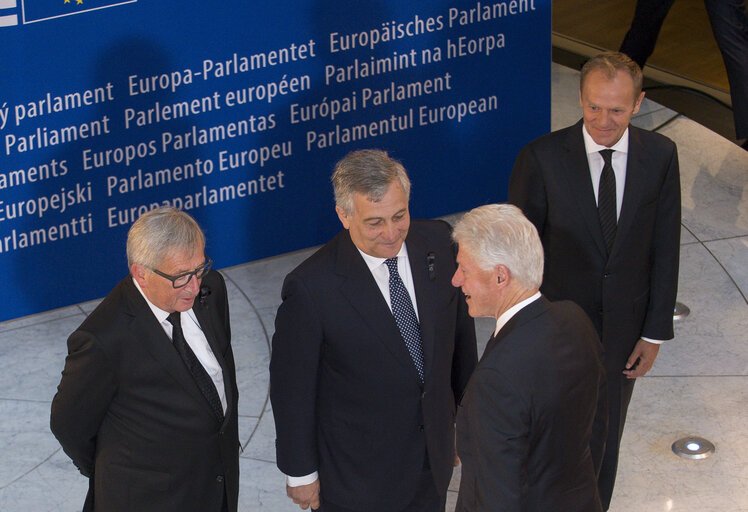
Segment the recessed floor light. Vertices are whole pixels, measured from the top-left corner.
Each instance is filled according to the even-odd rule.
[[[699,437],[689,436],[675,441],[672,445],[672,449],[674,453],[684,458],[693,459],[703,459],[711,455],[715,450],[715,446],[709,441]]]

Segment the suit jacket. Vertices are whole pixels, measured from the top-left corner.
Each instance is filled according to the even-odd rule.
[[[551,300],[570,299],[581,306],[593,322],[604,344],[606,369],[612,374],[620,374],[635,344],[641,336],[664,341],[673,337],[673,313],[677,289],[680,230],[680,184],[676,144],[662,135],[629,126],[629,149],[623,199],[616,236],[610,256],[606,251],[598,216],[582,132],[582,120],[573,126],[540,137],[523,148],[517,158],[510,179],[508,200],[519,207],[537,228],[545,250],[545,271],[541,291]]]
[[[474,327],[460,291],[450,285],[455,268],[455,255],[448,225],[441,221],[413,221],[406,242],[414,283],[424,351],[424,384],[420,379],[391,312],[367,266],[345,229],[285,278],[282,293],[283,302],[277,313],[270,370],[271,398],[276,427],[277,465],[287,475],[300,476],[319,471],[323,499],[352,510],[399,510],[412,500],[427,455],[438,492],[444,496],[451,476],[454,448],[455,399],[460,396],[477,361]],[[432,272],[428,270],[427,256],[433,256]]]
[[[219,272],[211,271],[201,283],[212,292],[201,300],[197,297],[193,309],[213,352],[223,371],[227,408],[223,423],[219,423],[170,340],[129,276],[124,278],[68,339],[68,354],[57,393],[52,403],[51,430],[80,471],[92,480],[87,505],[97,511],[181,512],[185,510],[220,511],[225,492],[229,512],[237,509],[239,475],[238,458],[237,390],[234,361],[230,341],[229,313],[225,284]]]
[[[589,443],[596,414],[598,396],[604,396],[605,374],[599,357],[600,345],[591,322],[577,305],[568,301],[553,303],[542,297],[519,310],[489,343],[466,389],[457,417],[457,434],[458,452],[462,461],[462,473],[456,512],[600,512],[601,508]]]

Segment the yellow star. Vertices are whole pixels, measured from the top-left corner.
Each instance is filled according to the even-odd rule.
[[[83,4],[83,0],[76,0],[76,4]]]
[[[70,3],[70,0],[64,0],[64,2],[65,4]]]

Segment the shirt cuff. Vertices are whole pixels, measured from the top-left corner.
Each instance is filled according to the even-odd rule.
[[[658,340],[645,337],[641,337],[642,340],[655,344],[660,345],[664,343],[665,341],[669,341],[667,340]]]
[[[311,474],[305,476],[297,477],[290,476],[286,475],[286,482],[289,487],[297,487],[310,484],[314,482],[318,479],[318,472],[316,471]]]

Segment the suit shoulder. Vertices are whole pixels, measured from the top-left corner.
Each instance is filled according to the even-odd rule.
[[[202,278],[201,287],[201,294],[206,292],[205,291],[206,286],[209,294],[212,295],[216,293],[220,294],[222,298],[226,296],[226,288],[225,279],[219,271],[215,270],[212,270]]]
[[[429,238],[435,237],[437,238],[441,237],[451,242],[452,226],[446,221],[439,219],[412,219],[410,228],[413,232],[418,233]]]
[[[666,136],[660,133],[636,127],[637,126],[630,126],[630,137],[639,142],[645,147],[649,148],[653,148],[658,151],[675,150],[676,146],[675,142]]]
[[[523,150],[531,150],[536,151],[548,148],[556,148],[572,134],[574,130],[578,130],[581,138],[581,125],[578,123],[573,125],[541,135],[524,146]]]
[[[592,332],[596,332],[591,320],[582,308],[576,302],[569,300],[561,300],[559,301],[553,301],[550,303],[549,310],[552,316],[562,322],[573,322]]]
[[[581,307],[571,301],[550,301],[531,318],[514,327],[495,348],[501,349],[498,354],[490,354],[501,366],[517,364],[519,360],[542,360],[553,355],[547,348],[563,339],[576,339],[580,336],[586,339],[597,339],[597,334],[591,322]],[[542,364],[537,367],[542,369]]]
[[[132,286],[137,293],[137,291],[131,281],[132,277],[128,276],[121,280],[87,317],[77,330],[83,330],[94,333],[104,330],[105,331],[113,328],[112,324],[117,322],[123,317],[124,305],[126,301],[127,291],[128,286]]]
[[[134,289],[134,293],[138,293],[131,281],[132,277],[128,276],[117,284],[112,290],[74,331],[68,339],[68,345],[92,342],[111,358],[117,353],[119,349],[121,336],[129,331],[129,325],[133,315],[130,311],[128,294]],[[127,289],[132,286],[132,290]]]
[[[296,276],[300,277],[313,276],[330,272],[334,267],[334,260],[339,252],[341,245],[345,243],[345,237],[349,237],[346,230],[342,230],[331,240],[319,248],[290,271],[287,277]]]

